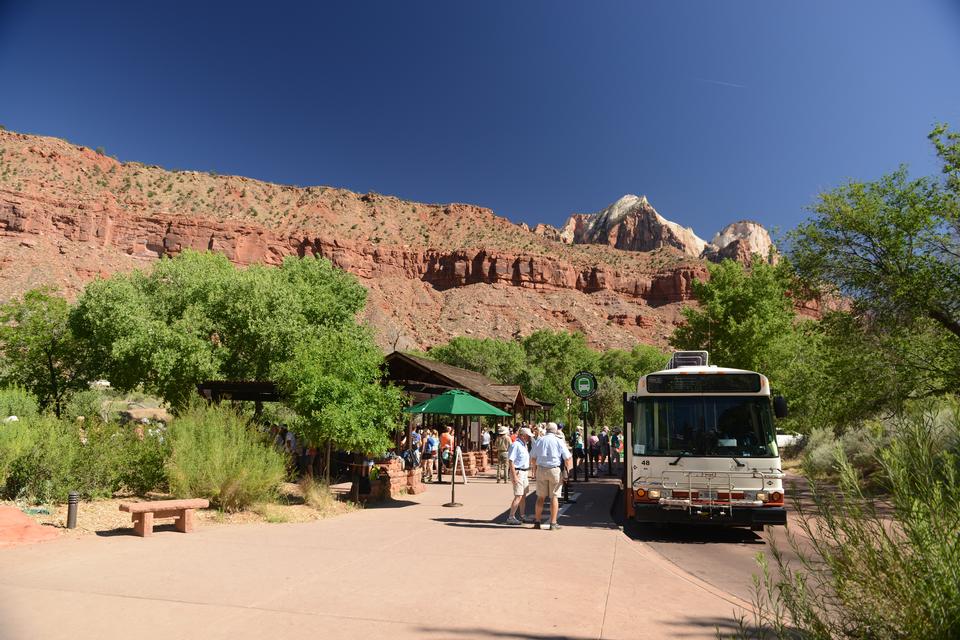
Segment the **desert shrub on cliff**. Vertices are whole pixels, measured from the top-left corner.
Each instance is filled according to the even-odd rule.
[[[255,503],[273,499],[286,474],[286,458],[264,436],[242,416],[226,406],[195,404],[187,409],[171,423],[168,433],[171,448],[166,470],[170,491],[180,497],[203,497],[209,499],[213,505],[228,511],[240,510]]]

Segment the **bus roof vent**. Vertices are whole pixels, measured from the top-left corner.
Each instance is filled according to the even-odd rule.
[[[672,369],[682,367],[708,366],[708,362],[709,356],[707,351],[676,351],[673,355],[668,365],[668,369]]]

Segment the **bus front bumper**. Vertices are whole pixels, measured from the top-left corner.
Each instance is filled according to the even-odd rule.
[[[714,525],[733,526],[786,525],[786,509],[782,507],[733,507],[733,509],[693,505],[690,509],[684,508],[669,509],[657,504],[634,503],[635,521],[642,523],[698,523]]]

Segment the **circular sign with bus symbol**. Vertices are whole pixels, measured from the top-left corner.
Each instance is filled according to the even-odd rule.
[[[573,393],[578,397],[582,399],[592,397],[597,391],[597,381],[595,377],[591,372],[585,371],[581,371],[574,375],[571,385]]]

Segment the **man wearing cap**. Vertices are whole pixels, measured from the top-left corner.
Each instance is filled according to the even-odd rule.
[[[509,435],[509,429],[505,426],[501,425],[498,429],[498,436],[494,444],[494,453],[496,457],[497,467],[497,483],[510,481],[508,475],[508,456],[509,450],[512,444]]]
[[[519,430],[516,441],[511,445],[508,454],[509,471],[512,480],[513,498],[506,523],[510,525],[520,525],[527,518],[525,513],[526,505],[526,497],[529,485],[528,472],[530,465],[530,455],[528,451],[528,447],[532,437],[532,432],[525,427]],[[515,517],[519,507],[520,517]]]
[[[537,497],[535,511],[535,529],[540,529],[544,501],[548,495],[551,500],[551,515],[550,530],[556,530],[560,528],[557,522],[559,503],[559,493],[562,487],[561,478],[561,464],[569,472],[572,465],[572,455],[563,443],[557,436],[558,429],[556,423],[551,422],[546,425],[546,432],[534,445],[530,452],[531,466],[535,471]]]

